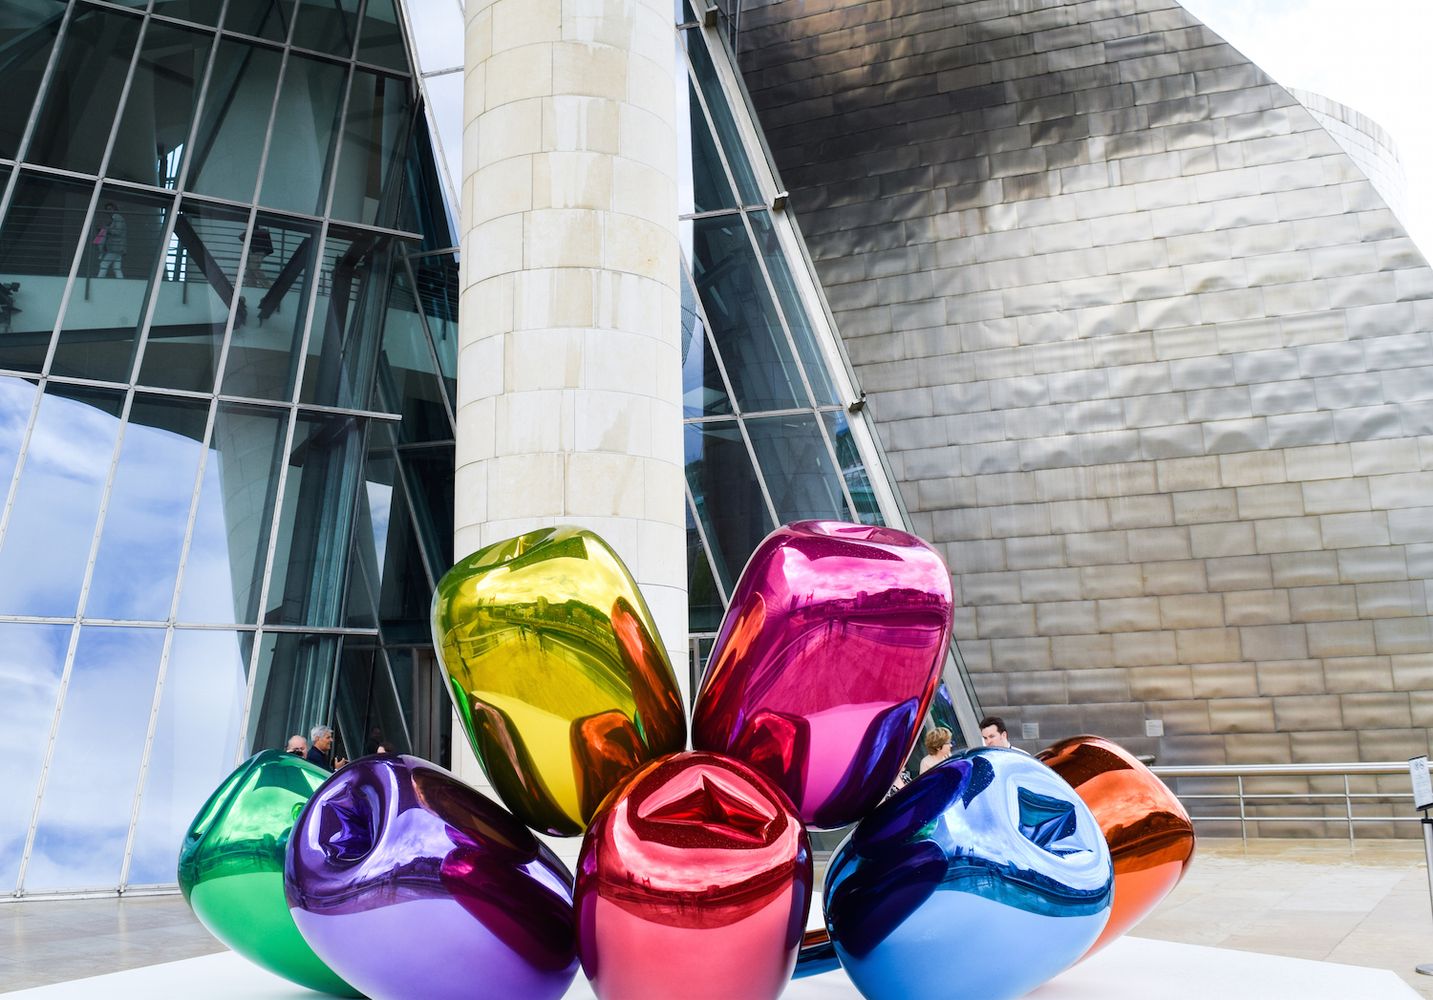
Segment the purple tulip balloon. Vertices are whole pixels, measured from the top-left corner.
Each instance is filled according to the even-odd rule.
[[[509,813],[443,769],[412,756],[377,756],[360,759],[339,771],[317,791],[296,820],[285,865],[285,891],[297,927],[314,952],[354,986],[375,1000],[414,997],[439,1000],[479,995],[554,1000],[567,990],[578,968],[572,903],[573,877],[558,858]]]
[[[894,529],[830,521],[804,521],[778,528],[761,543],[742,573],[714,647],[693,714],[693,747],[723,753],[751,765],[788,794],[803,822],[818,827],[836,827],[858,820],[883,799],[904,762],[937,686],[951,631],[952,598],[950,574],[939,556],[918,537]]]

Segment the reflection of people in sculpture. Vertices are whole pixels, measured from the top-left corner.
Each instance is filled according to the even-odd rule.
[[[98,276],[124,278],[122,267],[123,257],[127,251],[127,224],[114,202],[108,200],[103,207],[105,211],[110,213],[109,221],[97,231],[94,242],[99,252]]]
[[[924,743],[927,753],[919,763],[919,773],[923,774],[932,767],[950,757],[953,749],[951,730],[943,727],[938,727],[925,734]]]
[[[1011,749],[1007,728],[1002,718],[997,716],[987,716],[981,720],[980,725],[981,733],[984,746]]]
[[[296,734],[289,737],[286,747],[286,752],[293,755],[306,758],[309,749],[308,742],[301,734]]]
[[[308,761],[326,770],[331,771],[344,766],[347,762],[345,758],[331,759],[331,754],[334,738],[334,734],[331,727],[320,725],[312,728],[310,735],[311,746],[306,755]]]

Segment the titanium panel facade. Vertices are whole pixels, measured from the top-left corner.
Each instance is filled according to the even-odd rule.
[[[1388,760],[1426,751],[1433,718],[1433,648],[1428,605],[1433,567],[1433,273],[1368,177],[1305,107],[1175,3],[1158,0],[837,2],[743,2],[738,43],[745,78],[917,531],[942,547],[959,585],[958,641],[985,709],[1032,728],[1026,747],[1093,730],[1169,763]],[[1163,737],[1145,736],[1147,721],[1163,722]]]

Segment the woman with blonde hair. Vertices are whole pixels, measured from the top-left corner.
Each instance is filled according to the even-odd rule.
[[[932,767],[951,756],[952,752],[952,731],[943,727],[938,727],[925,734],[924,743],[927,753],[919,763],[919,773],[923,774]]]

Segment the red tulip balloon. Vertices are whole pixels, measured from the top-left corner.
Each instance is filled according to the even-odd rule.
[[[750,767],[712,753],[684,752],[648,764],[614,792],[588,828],[580,854],[575,895],[579,958],[600,1000],[730,1000],[774,1000],[789,981],[803,933],[812,890],[812,864],[807,835],[783,795]]]
[[[902,767],[937,686],[950,637],[952,601],[950,573],[934,550],[915,536],[894,529],[830,521],[804,521],[781,527],[762,542],[742,573],[712,652],[693,715],[693,745],[745,761],[774,782],[791,799],[804,823],[834,828],[861,819],[883,798]]]

